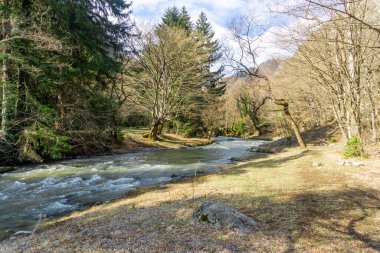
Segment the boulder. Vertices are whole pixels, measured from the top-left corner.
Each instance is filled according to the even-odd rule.
[[[323,164],[320,162],[313,162],[312,166],[315,167],[321,167]]]
[[[204,202],[200,207],[200,208],[193,213],[193,219],[197,221],[212,224],[216,229],[222,228],[226,228],[234,230],[238,232],[246,233],[258,230],[258,225],[255,221],[243,214],[237,211],[232,207],[219,202]]]

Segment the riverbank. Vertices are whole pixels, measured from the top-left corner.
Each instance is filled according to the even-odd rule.
[[[80,153],[73,155],[68,156],[63,159],[57,160],[51,160],[43,162],[45,163],[55,163],[61,161],[80,158],[89,158],[91,157],[127,153],[132,152],[136,152],[140,151],[144,149],[176,149],[186,147],[193,147],[209,145],[215,141],[213,139],[203,138],[187,138],[179,135],[171,134],[167,134],[163,135],[160,141],[153,141],[149,139],[144,137],[150,131],[147,129],[141,128],[143,129],[124,129],[122,132],[123,137],[120,143],[111,145],[107,151],[91,153],[92,152],[83,154]],[[33,164],[31,163],[14,163],[16,164],[4,165],[0,166],[0,175],[6,173],[18,170],[18,168],[24,165],[28,165]],[[34,164],[42,164],[40,163],[33,163]]]
[[[21,238],[16,238],[3,242],[0,247],[0,252],[40,252],[47,251],[76,252],[107,252],[111,251],[124,252],[253,252],[375,252],[380,250],[380,188],[380,160],[363,160],[364,166],[342,166],[342,145],[332,146],[311,146],[306,150],[291,148],[275,154],[240,163],[229,171],[177,183],[172,183],[152,191],[141,191],[125,199],[91,208],[57,220],[33,235]],[[217,200],[230,204],[259,223],[260,231],[250,234],[238,234],[227,229],[217,230],[207,225],[193,224],[191,214],[202,203],[209,200]]]
[[[121,153],[125,152],[138,150],[144,148],[174,148],[191,147],[208,145],[213,143],[213,139],[201,138],[187,138],[179,135],[171,134],[164,134],[160,141],[153,141],[145,137],[149,132],[149,130],[144,128],[140,129],[126,129],[122,131],[123,136],[123,140],[120,144],[116,144],[111,147],[111,153]]]

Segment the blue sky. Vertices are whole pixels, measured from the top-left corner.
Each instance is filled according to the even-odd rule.
[[[278,47],[275,42],[274,36],[271,35],[271,31],[278,30],[287,23],[287,18],[271,14],[268,7],[269,6],[273,7],[275,0],[205,0],[201,1],[193,0],[134,0],[132,5],[133,17],[137,23],[141,22],[153,24],[156,24],[161,21],[161,18],[167,8],[174,6],[180,7],[185,6],[192,17],[194,23],[202,11],[205,13],[212,25],[218,39],[221,42],[227,43],[226,39],[228,32],[226,27],[229,21],[234,17],[240,14],[250,13],[254,12],[255,14],[262,22],[267,24],[270,31],[264,35],[264,41],[266,50],[260,54],[260,61],[263,61],[272,57],[281,56],[288,54],[284,50]]]
[[[268,5],[270,5],[270,1],[262,0],[205,0],[201,1],[193,0],[134,0],[132,6],[133,16],[139,20],[149,21],[155,23],[160,22],[162,16],[167,8],[174,6],[180,7],[185,6],[195,22],[201,11],[205,12],[212,24],[218,35],[224,30],[228,22],[237,15],[247,12],[253,11],[267,21],[274,19],[272,14],[271,16],[269,12]]]

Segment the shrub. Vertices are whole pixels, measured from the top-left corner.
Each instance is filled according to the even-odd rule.
[[[32,126],[23,130],[18,141],[19,151],[19,156],[20,160],[25,161],[35,161],[39,162],[43,161],[43,158],[47,158],[58,159],[62,158],[63,154],[68,152],[72,148],[69,144],[69,138],[66,136],[62,136],[57,134],[51,129],[33,124]]]
[[[344,156],[347,158],[358,157],[362,157],[367,158],[368,156],[368,154],[364,151],[362,142],[360,140],[357,136],[355,136],[347,140],[346,147],[345,145]]]

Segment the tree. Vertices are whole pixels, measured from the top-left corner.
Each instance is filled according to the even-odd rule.
[[[65,135],[71,135],[72,131],[95,129],[100,133],[109,127],[118,102],[107,96],[111,81],[121,68],[121,60],[126,54],[125,46],[126,38],[130,36],[131,26],[128,9],[130,5],[121,0],[71,1],[59,1],[55,0],[39,1],[19,0],[21,1],[1,1],[0,6],[2,26],[0,41],[2,68],[1,72],[2,78],[2,139],[10,148],[11,154],[3,148],[2,157],[13,159],[17,156],[25,160],[41,160],[40,156],[57,158],[61,156],[59,150],[68,139]],[[110,16],[116,18],[116,22],[110,20]]]
[[[187,31],[187,34],[190,35],[193,25],[191,21],[191,18],[188,12],[185,7],[184,5],[180,11],[177,7],[173,6],[172,8],[168,8],[165,12],[165,13],[162,19],[161,27],[164,26],[174,27],[181,28]]]
[[[257,60],[257,48],[259,47],[258,43],[260,38],[264,33],[266,29],[257,23],[254,16],[243,16],[245,15],[233,19],[229,26],[232,37],[232,42],[238,46],[239,50],[225,50],[225,56],[228,66],[238,73],[243,73],[253,79],[262,79],[266,84],[266,88],[268,91],[267,95],[273,100],[275,104],[281,106],[286,117],[290,124],[300,146],[306,147],[301,135],[297,124],[291,114],[289,108],[289,103],[283,98],[276,97],[272,91],[270,79],[267,75],[261,72]]]
[[[2,94],[1,101],[1,153],[6,157],[12,158],[15,154],[16,149],[15,147],[20,131],[24,125],[24,120],[20,117],[25,116],[25,99],[27,74],[36,74],[36,65],[29,62],[30,52],[34,52],[38,51],[44,53],[61,51],[62,43],[51,35],[45,22],[51,21],[47,16],[48,10],[47,6],[42,5],[39,3],[32,4],[30,1],[24,0],[22,1],[2,1],[0,4],[0,20],[1,24],[0,41],[0,59],[2,60],[1,77]]]
[[[223,78],[223,66],[217,67],[212,65],[217,64],[221,59],[222,55],[220,46],[218,40],[215,39],[215,33],[204,12],[201,12],[200,16],[196,22],[195,31],[195,35],[200,45],[200,50],[204,51],[204,53],[208,55],[207,59],[204,63],[204,67],[209,73],[205,81],[204,85],[208,92],[212,95],[218,97],[224,94],[225,88],[225,84],[221,83],[221,79]],[[216,70],[212,71],[213,66]]]
[[[304,0],[307,6],[297,6],[296,8],[301,11],[307,9],[317,9],[318,11],[322,10],[326,10],[331,13],[331,12],[337,14],[337,17],[351,19],[360,24],[365,28],[370,29],[380,34],[380,27],[378,23],[374,20],[368,20],[368,17],[363,17],[358,11],[354,12],[350,6],[350,5],[355,5],[359,3],[365,8],[368,4],[373,6],[376,10],[376,6],[371,5],[371,1],[365,0],[352,1],[342,0]],[[337,21],[335,18],[330,21]]]
[[[194,136],[195,135],[203,134],[207,131],[207,126],[210,126],[209,122],[209,117],[205,117],[206,115],[204,111],[208,111],[208,107],[212,108],[214,103],[218,103],[217,101],[224,93],[226,84],[221,81],[223,77],[223,66],[218,67],[219,61],[221,57],[219,42],[214,38],[215,34],[205,14],[202,12],[197,21],[192,35],[196,41],[198,48],[198,53],[206,56],[201,63],[202,66],[200,70],[204,72],[204,77],[200,84],[202,88],[203,92],[194,94],[191,98],[193,101],[194,106],[179,116],[177,124],[179,123],[185,126],[186,130],[185,134]]]
[[[200,84],[204,77],[201,67],[200,62],[204,61],[206,56],[201,54],[197,51],[198,47],[194,40],[188,36],[186,31],[180,28],[163,26],[155,29],[149,32],[138,41],[134,49],[134,61],[130,63],[134,70],[129,76],[128,81],[131,87],[129,99],[151,114],[152,120],[151,124],[150,139],[157,140],[162,130],[163,124],[174,117],[186,107],[192,107],[192,101],[189,99],[191,95],[202,92]],[[137,50],[142,47],[142,51]]]
[[[258,99],[251,96],[247,90],[243,90],[242,92],[237,95],[236,99],[238,107],[240,111],[243,116],[248,116],[259,135],[260,136],[264,134],[266,128],[271,124],[264,124],[259,117],[259,114],[260,110],[265,103],[265,101],[271,98],[267,96]]]
[[[378,103],[375,102],[380,92],[376,88],[376,73],[379,68],[379,33],[367,24],[375,24],[379,22],[379,17],[375,6],[369,1],[349,1],[344,0],[337,2],[340,11],[325,6],[322,2],[310,2],[314,7],[313,12],[301,6],[297,6],[297,16],[307,12],[307,20],[313,20],[313,30],[300,26],[288,33],[293,35],[291,39],[298,48],[294,58],[290,62],[293,66],[293,73],[299,77],[308,85],[318,90],[318,96],[324,96],[330,111],[338,125],[344,141],[355,137],[364,140],[363,128],[370,128],[373,142],[377,139],[380,120],[378,112]],[[321,20],[320,15],[322,10],[326,16]],[[327,15],[329,22],[325,21]]]

